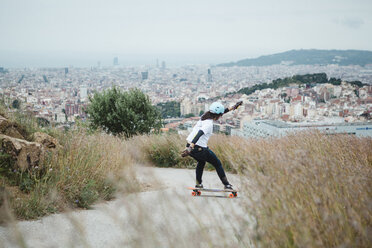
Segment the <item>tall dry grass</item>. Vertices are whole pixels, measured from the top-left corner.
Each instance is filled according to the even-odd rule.
[[[210,141],[210,147],[218,156],[228,171],[238,172],[241,178],[240,190],[249,193],[250,197],[241,203],[245,205],[246,213],[255,216],[257,223],[256,232],[251,235],[257,246],[266,247],[372,247],[372,138],[360,138],[348,135],[325,135],[318,132],[304,132],[286,137],[256,140],[248,140],[237,137],[231,137],[220,135],[213,136]],[[184,138],[177,135],[150,137],[141,137],[144,150],[150,162],[160,166],[183,167],[181,160],[174,159],[174,149],[180,151],[184,146]],[[192,161],[187,161],[187,167],[196,163]]]
[[[129,169],[133,166],[133,161],[130,154],[127,153],[127,145],[120,138],[102,133],[96,133],[92,135],[88,135],[85,131],[69,132],[64,138],[62,152],[51,158],[46,166],[50,166],[48,170],[57,171],[53,173],[53,179],[59,192],[63,192],[63,196],[69,202],[73,202],[80,207],[89,207],[93,202],[99,198],[108,199],[112,198],[115,190],[115,183],[123,179],[129,179],[130,174]],[[122,173],[124,169],[128,169],[128,174]]]
[[[248,192],[252,192],[252,199],[257,189],[261,196],[254,203],[251,213],[256,217],[258,224],[255,240],[264,247],[370,247],[372,241],[372,139],[345,135],[325,135],[318,132],[311,132],[298,134],[276,139],[256,140],[243,140],[235,138],[219,137],[212,142],[219,152],[221,157],[227,160],[243,176],[254,180],[254,186],[253,190],[246,185],[242,184]]]
[[[152,135],[147,135],[134,137],[130,142],[132,143],[132,146],[136,147],[137,153],[139,155],[136,159],[145,164],[152,164],[158,167],[164,167],[187,168],[192,168],[194,164],[193,158],[188,157],[183,159],[180,155],[180,152],[185,148],[186,142],[184,137],[176,134],[156,134]]]
[[[134,196],[127,198],[128,209],[122,222],[130,220],[130,232],[126,229],[122,230],[134,241],[127,246],[140,247],[146,244],[162,244],[160,237],[169,237],[169,247],[186,247],[186,240],[191,239],[193,245],[204,243],[206,247],[229,244],[229,237],[235,237],[234,245],[249,246],[249,239],[258,247],[372,247],[372,139],[345,135],[325,135],[318,132],[304,132],[280,138],[252,140],[222,135],[214,135],[210,141],[210,147],[221,160],[225,169],[239,175],[239,189],[242,193],[238,203],[241,209],[235,214],[228,202],[221,202],[225,217],[216,219],[213,212],[195,213],[190,201],[184,202],[184,198],[169,198],[164,192],[164,198],[154,198],[150,208]],[[62,152],[51,158],[46,165],[48,176],[44,187],[34,187],[41,191],[47,187],[47,191],[42,194],[45,198],[35,197],[31,204],[35,204],[35,199],[45,199],[46,204],[41,209],[47,209],[61,203],[84,207],[95,202],[100,197],[109,199],[114,189],[118,187],[114,178],[124,175],[125,187],[131,184],[135,177],[129,168],[136,164],[152,164],[162,167],[193,167],[197,163],[189,158],[183,159],[178,155],[185,145],[185,137],[174,134],[170,135],[161,135],[139,136],[124,140],[104,134],[88,135],[82,131],[65,136]],[[196,227],[183,237],[180,230],[185,220],[176,216],[179,212],[190,217],[191,226]],[[157,208],[164,209],[167,214],[160,223],[152,211]],[[253,230],[242,216],[253,216],[256,224]],[[202,205],[207,198],[201,198],[199,203]],[[226,223],[233,228],[225,230]],[[209,227],[205,223],[216,223]],[[123,169],[129,174],[119,172]],[[26,205],[22,209],[33,205]],[[115,213],[111,213],[116,220]]]
[[[115,193],[118,189],[131,192],[135,190],[135,177],[132,170],[133,161],[131,155],[126,151],[128,150],[127,143],[123,142],[120,138],[102,133],[87,134],[84,130],[79,130],[63,133],[59,138],[61,146],[56,153],[50,153],[49,155],[39,167],[33,168],[25,172],[14,172],[13,177],[17,180],[12,180],[2,177],[2,185],[10,192],[9,205],[17,219],[33,219],[51,213],[57,212],[76,207],[87,208],[98,201],[112,199]]]

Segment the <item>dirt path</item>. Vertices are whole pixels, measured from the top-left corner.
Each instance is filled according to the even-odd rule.
[[[249,235],[251,231],[253,220],[246,213],[248,202],[243,192],[239,192],[239,197],[232,199],[226,198],[227,194],[220,194],[206,193],[199,197],[192,197],[190,191],[185,188],[194,185],[194,170],[161,168],[138,167],[137,176],[140,182],[148,187],[149,191],[120,196],[115,200],[95,205],[93,210],[82,210],[48,216],[36,221],[22,221],[11,227],[0,227],[0,247],[131,247],[247,247],[251,246]],[[210,187],[222,187],[215,170],[211,172],[205,171],[203,177],[204,185]],[[235,186],[239,186],[240,179],[235,175],[228,175],[230,182]]]

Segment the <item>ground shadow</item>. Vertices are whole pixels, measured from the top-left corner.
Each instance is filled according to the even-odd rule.
[[[201,197],[206,197],[217,198],[221,198],[234,199],[229,197],[230,196],[215,195],[201,195],[199,196],[191,196],[196,198]],[[236,198],[240,198],[238,197],[233,197]]]

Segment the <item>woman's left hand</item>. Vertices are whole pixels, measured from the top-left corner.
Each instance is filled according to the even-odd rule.
[[[232,108],[232,110],[233,110],[237,109],[241,104],[242,106],[243,101],[240,101],[236,103]]]
[[[187,147],[183,152],[182,150],[181,156],[184,157],[189,156],[192,150],[192,148],[191,147]]]

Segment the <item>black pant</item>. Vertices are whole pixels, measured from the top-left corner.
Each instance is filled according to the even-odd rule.
[[[195,146],[195,147],[190,154],[190,156],[197,160],[196,174],[196,178],[197,184],[201,184],[202,182],[202,176],[203,172],[206,162],[208,162],[214,166],[220,179],[224,185],[230,184],[229,183],[225,174],[224,170],[220,161],[214,153],[208,148],[204,148],[197,146]]]

